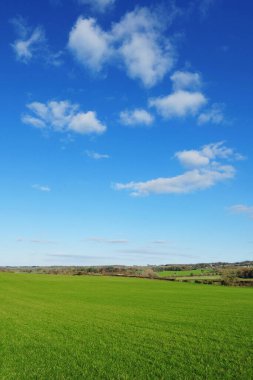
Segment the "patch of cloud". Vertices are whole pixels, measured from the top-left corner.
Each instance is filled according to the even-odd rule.
[[[227,161],[233,161],[240,160],[240,156],[233,149],[225,147],[224,142],[215,143],[203,146],[200,150],[194,150],[177,152],[175,156],[183,166],[189,167],[189,169],[180,175],[172,177],[158,178],[141,182],[117,183],[113,186],[115,190],[128,190],[132,196],[145,196],[151,194],[185,194],[210,188],[219,183],[234,178],[236,170],[234,166],[227,163]]]
[[[31,125],[36,128],[49,129],[60,132],[74,132],[80,134],[101,134],[105,132],[107,128],[97,117],[96,112],[92,111],[85,112],[81,111],[78,104],[73,104],[66,100],[64,101],[50,101],[46,103],[34,102],[27,104],[27,107],[31,113],[22,115],[22,122]]]
[[[34,184],[33,186],[32,184],[32,188],[39,191],[44,192],[50,192],[51,190],[51,188],[49,186],[45,185]]]
[[[208,123],[217,124],[222,124],[224,121],[225,120],[223,112],[223,106],[219,104],[213,104],[211,108],[199,114],[198,119],[198,124],[201,125]]]
[[[155,98],[149,100],[149,105],[156,108],[157,112],[163,117],[167,119],[175,117],[185,117],[189,115],[196,115],[199,111],[207,102],[206,98],[201,92],[195,91],[197,92],[192,92],[184,90],[179,90],[167,96]]]
[[[169,242],[166,240],[155,240],[151,242],[153,243],[151,244],[165,245]]]
[[[216,0],[198,0],[199,10],[200,14],[202,18],[206,18],[210,10],[210,9],[214,4]]]
[[[107,159],[111,157],[107,154],[103,154],[96,152],[87,150],[86,153],[87,156],[92,159],[96,160]]]
[[[187,71],[177,71],[173,73],[170,78],[172,82],[174,91],[190,89],[190,90],[199,89],[202,85],[202,80],[200,74]]]
[[[77,60],[81,64],[94,72],[99,72],[107,64],[112,64],[125,69],[126,73],[130,78],[140,80],[144,86],[149,87],[153,86],[163,79],[167,72],[171,70],[175,62],[175,49],[169,38],[164,36],[165,23],[159,14],[150,10],[145,7],[136,7],[132,12],[128,12],[118,23],[114,23],[110,31],[105,31],[99,26],[94,18],[88,18],[80,17],[70,32],[69,37],[68,48]]]
[[[114,5],[115,1],[116,0],[77,0],[79,4],[89,5],[88,6],[94,11],[99,12],[103,12]]]
[[[27,239],[20,237],[15,240],[18,242],[25,242],[39,244],[54,244],[57,242],[49,240],[37,239]]]
[[[22,37],[21,37],[14,41],[15,42],[11,45],[16,55],[17,60],[18,60],[24,63],[27,63],[42,50],[44,50],[45,46],[45,35],[44,31],[41,27],[37,27],[30,32],[24,30],[25,26],[23,26]],[[22,30],[21,26],[19,27],[20,31]]]
[[[232,213],[239,214],[243,214],[253,219],[253,206],[249,206],[242,204],[238,204],[230,207],[229,209]]]
[[[222,142],[214,143],[203,146],[200,150],[185,150],[177,152],[175,156],[183,166],[190,167],[197,167],[206,166],[210,164],[216,162],[213,160],[220,159],[235,160],[237,161],[242,159],[242,155],[239,154],[232,149],[225,146],[223,140]]]
[[[46,38],[44,29],[40,26],[33,28],[29,27],[26,22],[25,19],[20,16],[19,17],[12,19],[11,22],[15,29],[18,37],[11,46],[14,51],[16,55],[17,60],[23,63],[28,64],[31,60],[40,58],[42,61],[55,66],[58,66],[62,64],[61,58],[63,53],[60,51],[56,53],[51,52],[48,46]]]
[[[135,109],[131,111],[126,110],[120,113],[120,122],[124,125],[129,126],[133,126],[144,125],[148,126],[152,124],[154,120],[154,118],[150,113],[143,109]]]
[[[126,239],[109,239],[101,237],[90,237],[85,240],[89,241],[102,244],[106,243],[107,244],[127,244],[128,242],[128,240]]]
[[[99,72],[102,68],[105,62],[108,60],[112,53],[112,50],[110,46],[110,35],[102,30],[97,24],[95,19],[91,18],[87,19],[80,17],[70,32],[69,37],[68,47],[71,52],[77,60],[80,63],[94,72]]]

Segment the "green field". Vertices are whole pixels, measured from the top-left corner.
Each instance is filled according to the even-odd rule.
[[[170,379],[199,380],[222,379],[249,380],[253,378],[253,288],[224,287],[143,279],[87,276],[65,276],[0,273],[0,379],[48,379]]]
[[[171,271],[165,271],[157,272],[157,274],[161,277],[182,277],[195,276],[199,276],[204,275],[211,274],[214,272],[210,269],[194,269],[192,270]]]

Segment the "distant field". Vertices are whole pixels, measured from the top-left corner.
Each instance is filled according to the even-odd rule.
[[[210,269],[195,269],[195,270],[169,271],[165,271],[157,272],[160,277],[171,277],[169,276],[178,277],[197,276],[209,274],[213,273],[214,272]]]
[[[253,289],[204,285],[143,279],[87,276],[65,276],[0,273],[0,380],[54,379],[164,379],[205,380],[220,379],[249,380],[253,378]]]

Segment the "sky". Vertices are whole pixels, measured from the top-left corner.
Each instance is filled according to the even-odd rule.
[[[2,0],[0,6],[1,37],[0,42],[1,69],[0,158],[1,181],[0,214],[0,265],[107,265],[114,264],[135,265],[253,260],[253,151],[252,147],[253,129],[252,101],[253,97],[253,50],[252,1],[220,0],[165,1],[155,0],[46,0],[33,2],[29,0]]]

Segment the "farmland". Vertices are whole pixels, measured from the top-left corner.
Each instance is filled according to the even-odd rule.
[[[253,379],[253,288],[226,287],[176,282],[159,281],[144,279],[108,277],[98,276],[73,276],[0,273],[0,379],[173,379]]]
[[[194,269],[192,270],[183,270],[177,271],[167,270],[159,272],[157,272],[160,277],[182,277],[195,276],[210,275],[214,272],[212,270],[208,269]]]

